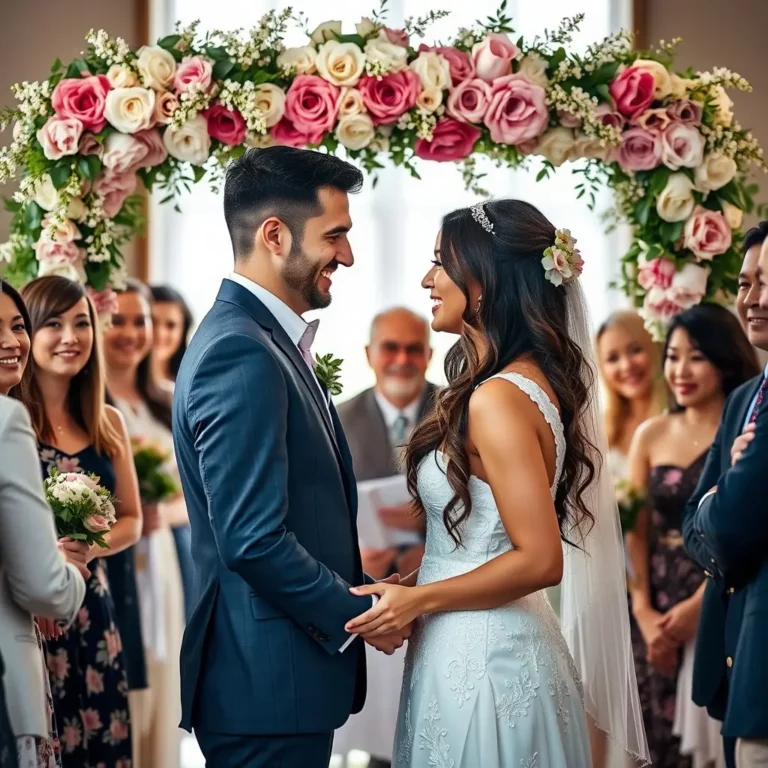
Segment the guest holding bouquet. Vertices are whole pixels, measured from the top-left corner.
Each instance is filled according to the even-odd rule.
[[[84,473],[118,499],[114,506],[115,524],[88,547],[86,558],[90,570],[85,599],[73,625],[63,635],[49,627],[46,652],[56,718],[61,742],[61,758],[64,768],[103,765],[107,768],[129,765],[132,758],[126,672],[120,637],[105,561],[135,543],[141,529],[141,513],[130,443],[123,419],[115,409],[106,405],[103,366],[96,312],[83,287],[63,277],[49,276],[33,280],[21,292],[30,313],[33,363],[26,368],[18,395],[29,411],[37,439],[43,479],[51,473]]]

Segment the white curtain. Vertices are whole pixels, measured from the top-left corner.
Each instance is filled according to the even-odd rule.
[[[375,190],[368,182],[364,191],[350,200],[354,226],[350,238],[356,261],[353,268],[336,273],[333,306],[322,312],[315,350],[343,358],[344,399],[370,385],[373,379],[363,355],[371,319],[376,313],[392,305],[405,305],[428,317],[431,305],[419,282],[428,269],[441,217],[448,211],[478,201],[474,195],[464,190],[460,173],[454,165],[419,162],[420,182],[401,169],[383,170]],[[186,296],[198,321],[213,303],[220,281],[232,268],[232,254],[224,221],[221,195],[211,194],[204,181],[180,201],[181,213],[174,212],[171,205],[153,204],[150,231],[152,282],[170,282]],[[606,235],[599,214],[611,204],[610,194],[600,194],[594,214],[574,192],[575,181],[568,163],[551,179],[535,183],[536,172],[497,170],[488,163],[485,185],[493,197],[518,197],[536,204],[557,227],[572,229],[587,263],[583,278],[593,317],[598,321],[623,303],[623,298],[607,287],[618,274],[618,263],[629,242],[626,230]],[[265,11],[288,4],[306,14],[312,26],[325,20],[340,19],[350,31],[369,5],[342,0],[275,2],[252,0],[155,0],[153,7],[153,38],[170,33],[176,19],[186,23],[200,18],[202,29],[252,27]],[[428,40],[448,42],[458,28],[495,12],[499,0],[389,0],[387,24],[398,28],[407,16],[421,16],[438,7],[452,13],[429,29]],[[629,0],[581,0],[577,7],[586,17],[573,47],[580,49],[629,23]],[[509,0],[508,7],[517,36],[531,38],[575,11],[571,0]],[[433,337],[435,356],[429,375],[434,382],[443,383],[442,358],[456,338],[440,335]],[[302,44],[300,31],[287,44]]]

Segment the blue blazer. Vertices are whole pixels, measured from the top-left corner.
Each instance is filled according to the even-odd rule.
[[[768,572],[768,408],[763,407],[758,414],[755,437],[739,462],[731,468],[730,450],[735,439],[741,434],[750,404],[762,382],[762,375],[733,392],[726,404],[718,433],[712,446],[698,487],[686,509],[683,526],[685,546],[690,556],[705,568],[709,578],[704,597],[696,644],[693,690],[693,700],[723,722],[723,736],[730,739],[768,737]],[[699,506],[702,497],[715,485],[718,490]]]
[[[192,553],[196,568],[192,609],[181,650],[182,727],[239,735],[278,735],[327,732],[341,726],[351,714],[360,710],[365,698],[365,657],[362,639],[357,639],[341,654],[340,649],[348,638],[344,623],[370,608],[372,598],[350,595],[349,586],[364,583],[356,527],[357,496],[351,457],[333,405],[330,410],[299,351],[269,311],[249,290],[225,279],[215,303],[193,337],[178,374],[174,396],[173,429],[175,448],[192,531]]]

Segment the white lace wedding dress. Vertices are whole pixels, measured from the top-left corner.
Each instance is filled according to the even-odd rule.
[[[497,609],[438,613],[422,617],[409,644],[393,756],[393,768],[590,768],[589,740],[578,675],[555,616],[544,592],[537,592]],[[418,476],[419,492],[427,513],[426,551],[418,578],[419,585],[467,573],[513,547],[502,524],[490,486],[474,476],[469,480],[473,511],[461,530],[463,546],[456,548],[443,523],[443,511],[453,493],[446,477],[443,456],[438,452],[423,461]],[[565,450],[564,432],[557,409],[540,386],[518,374],[498,374],[524,391],[538,406],[556,436],[557,460],[553,497],[560,477]]]

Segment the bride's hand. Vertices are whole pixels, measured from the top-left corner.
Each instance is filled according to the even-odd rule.
[[[347,632],[364,635],[378,636],[398,631],[409,625],[420,613],[418,604],[420,595],[418,587],[406,587],[391,583],[377,582],[379,583],[350,588],[350,592],[358,596],[371,595],[379,596],[378,602],[369,610],[347,623],[345,628]]]

